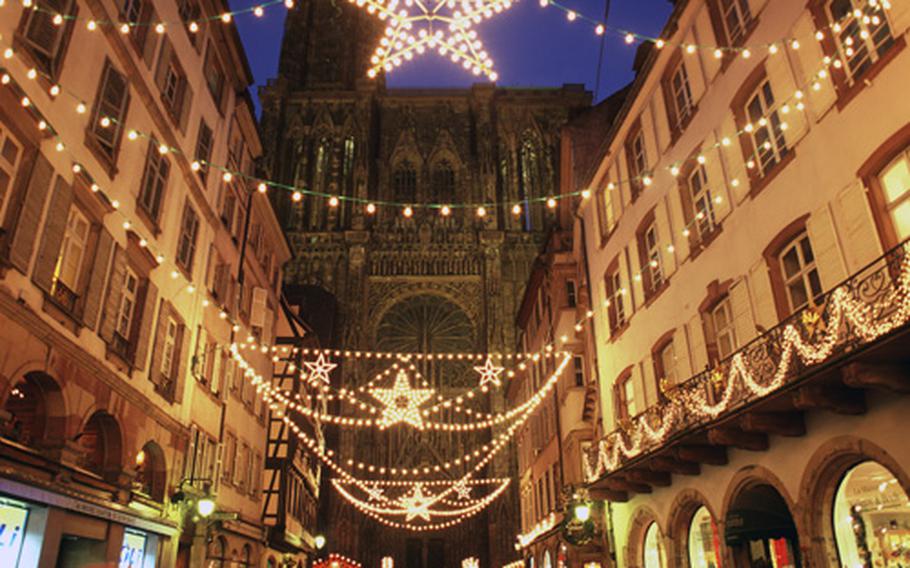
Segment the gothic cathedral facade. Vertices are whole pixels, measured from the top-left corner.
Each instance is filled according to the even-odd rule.
[[[352,196],[362,201],[330,206],[327,198],[308,195],[296,202],[289,192],[274,192],[272,200],[296,256],[286,270],[286,288],[322,335],[323,345],[352,350],[483,353],[516,350],[515,318],[530,268],[546,236],[550,214],[540,203],[514,216],[510,207],[559,192],[560,134],[564,123],[591,104],[590,94],[580,85],[535,89],[505,89],[482,83],[467,89],[389,89],[382,78],[367,79],[368,58],[382,32],[378,19],[351,3],[329,0],[302,0],[289,12],[277,78],[261,90],[265,174],[283,183],[321,194]],[[445,531],[408,534],[388,528],[359,513],[324,484],[325,500],[321,528],[331,548],[370,566],[379,566],[383,556],[406,568],[458,568],[465,557],[477,557],[483,566],[498,567],[515,558],[518,505],[512,493],[472,519]],[[341,463],[360,462],[386,468],[442,470],[438,466],[482,444],[485,439],[437,432],[410,432],[392,428],[385,432],[333,434]],[[420,374],[439,392],[451,396],[476,385],[477,377],[468,362],[422,364]],[[384,365],[344,360],[333,381],[350,388],[367,384]],[[412,217],[404,217],[401,207],[383,206],[382,202],[455,204],[504,203],[480,218],[472,208],[455,208],[447,218],[435,210],[416,208]],[[515,477],[516,468],[507,449],[482,474],[487,477]],[[488,394],[487,411],[501,409],[504,402],[501,390]],[[380,204],[372,214],[364,207],[368,201]]]

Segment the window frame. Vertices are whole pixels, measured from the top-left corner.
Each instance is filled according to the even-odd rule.
[[[30,27],[37,18],[42,18],[49,22],[53,19],[50,10],[23,10],[14,37],[14,47],[21,49],[36,66],[49,76],[51,81],[59,79],[68,50],[69,43],[75,26],[75,22],[79,11],[78,4],[75,0],[59,0],[64,3],[64,9],[56,12],[67,16],[62,25],[57,26],[50,22],[51,29],[57,30],[53,48],[49,49],[39,44],[30,35]]]
[[[629,174],[628,176],[632,202],[636,201],[645,188],[644,178],[648,175],[648,159],[644,131],[641,124],[641,119],[637,118],[626,137],[624,144],[627,166]]]
[[[113,176],[117,171],[116,166],[119,156],[122,141],[123,129],[128,113],[130,100],[130,85],[129,78],[124,74],[118,71],[107,57],[96,90],[95,100],[92,111],[92,117],[87,129],[87,138],[88,146],[106,169],[109,175]],[[108,108],[107,91],[112,75],[118,76],[123,83],[123,94],[119,106],[114,109]],[[105,118],[110,119],[110,125],[103,127],[100,122]],[[109,133],[111,137],[110,143],[102,138]]]
[[[136,209],[141,213],[140,217],[144,219],[155,234],[160,234],[161,230],[159,224],[167,189],[171,167],[168,157],[159,151],[159,144],[153,136],[149,144],[143,173],[140,183],[140,191],[138,196]]]
[[[643,288],[646,302],[652,301],[668,284],[668,280],[665,275],[660,240],[654,207],[643,218],[636,233],[636,238],[639,256],[639,261],[642,267],[641,271]]]
[[[618,376],[614,383],[614,411],[618,422],[633,419],[641,413],[637,406],[637,402],[635,396],[635,388],[633,370],[633,366],[629,365]],[[629,394],[631,388],[631,400]],[[630,399],[632,404],[630,409]]]
[[[185,272],[189,279],[192,279],[197,244],[200,225],[199,217],[195,210],[191,204],[189,198],[187,198],[182,212],[175,257],[175,262],[180,269]]]
[[[605,296],[608,301],[607,309],[608,315],[608,324],[611,339],[617,337],[620,333],[628,325],[628,315],[626,314],[625,297],[626,293],[623,285],[621,268],[619,264],[619,255],[610,264],[605,272],[604,278],[605,284]]]

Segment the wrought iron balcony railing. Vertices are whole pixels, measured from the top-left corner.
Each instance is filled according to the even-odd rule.
[[[705,427],[789,386],[823,363],[855,351],[905,325],[910,319],[910,241],[905,241],[826,293],[818,303],[793,314],[716,365],[676,385],[661,385],[662,399],[636,418],[626,421],[591,448],[585,460],[585,478],[591,482],[622,468],[631,462],[661,450],[685,435]]]

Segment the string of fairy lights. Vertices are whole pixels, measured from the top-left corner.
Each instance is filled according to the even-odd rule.
[[[621,467],[624,459],[633,458],[663,444],[683,420],[715,419],[740,402],[742,397],[735,397],[736,392],[745,392],[747,398],[764,396],[783,387],[795,357],[804,365],[817,365],[832,357],[847,328],[853,330],[867,343],[887,334],[910,321],[910,245],[904,244],[903,258],[893,293],[882,299],[882,305],[874,305],[864,302],[859,292],[851,293],[847,286],[837,287],[827,299],[828,310],[808,309],[804,311],[800,322],[806,331],[802,333],[797,325],[791,323],[784,328],[775,370],[770,379],[760,382],[749,367],[742,350],[732,357],[725,372],[717,368],[709,374],[710,385],[723,387],[721,394],[710,396],[704,388],[683,388],[678,385],[661,385],[666,400],[656,404],[646,413],[603,438],[584,461],[586,480],[592,481]],[[827,313],[827,322],[823,318],[823,312]]]

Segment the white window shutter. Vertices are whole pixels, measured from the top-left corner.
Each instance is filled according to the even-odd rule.
[[[689,351],[689,346],[684,327],[680,327],[674,330],[673,339],[673,343],[677,376],[679,382],[683,382],[693,375],[693,371],[690,360]]]
[[[803,41],[799,50],[793,51],[800,68],[798,75],[806,79],[826,68],[823,62],[824,54],[819,43],[815,41]],[[829,73],[823,78],[819,78],[816,74],[815,79],[821,84],[821,88],[817,90],[811,88],[807,90],[809,105],[817,122],[833,105],[837,99],[837,94],[831,79],[831,74]],[[792,32],[792,37],[799,38],[812,38],[817,31],[811,15],[809,11],[805,11],[798,21]]]
[[[676,270],[677,260],[677,252],[674,244],[672,253],[668,247],[674,243],[674,235],[671,228],[667,201],[663,199],[659,201],[655,211],[655,218],[658,229],[659,244],[661,248],[661,255],[665,277],[669,278]]]
[[[810,241],[823,290],[829,290],[845,279],[847,274],[843,258],[838,243],[832,215],[827,204],[810,215],[806,223],[806,228]]]
[[[794,78],[793,70],[790,64],[789,59],[784,53],[767,58],[765,63],[767,75],[770,82],[775,104],[780,120],[787,125],[784,135],[788,149],[792,149],[799,140],[808,133],[808,123],[805,112],[796,108],[793,98],[799,88]],[[788,105],[789,112],[784,113],[784,105]]]
[[[778,321],[777,311],[775,305],[768,268],[765,260],[761,260],[751,267],[749,274],[749,288],[755,312],[755,322],[767,330],[775,326]]]
[[[742,139],[736,135],[737,129],[733,114],[729,113],[724,120],[720,131],[722,154],[726,168],[730,193],[737,203],[741,203],[749,194],[749,177],[746,169],[742,151]]]
[[[747,280],[743,278],[735,283],[731,288],[729,293],[730,297],[730,304],[733,315],[734,325],[737,341],[737,348],[741,347],[753,339],[757,334],[752,313],[749,295]]]
[[[267,305],[268,294],[266,289],[258,287],[254,287],[252,293],[252,300],[250,314],[250,324],[253,326],[263,328],[265,323],[265,317]]]
[[[687,324],[690,350],[690,358],[692,366],[693,375],[701,372],[707,367],[708,360],[703,325],[700,314],[696,314]]]
[[[877,258],[882,255],[882,248],[867,199],[865,187],[857,180],[840,193],[837,198],[837,206],[835,210],[835,218],[841,241],[844,245],[844,252],[848,273],[854,273]]]

